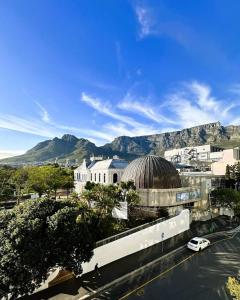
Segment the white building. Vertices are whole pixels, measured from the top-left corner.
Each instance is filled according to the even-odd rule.
[[[165,151],[164,156],[164,158],[168,160],[169,161],[176,163],[188,163],[192,161],[199,161],[212,162],[217,161],[221,159],[223,155],[223,148],[213,146],[209,144],[210,145],[204,145],[192,147],[187,147],[169,150]]]
[[[81,194],[87,181],[104,184],[109,185],[107,184],[112,184],[120,182],[124,169],[127,167],[128,163],[126,160],[121,159],[115,156],[111,159],[107,159],[105,160],[101,157],[90,157],[90,161],[84,160],[80,166],[74,170],[74,175],[75,191],[79,194]]]

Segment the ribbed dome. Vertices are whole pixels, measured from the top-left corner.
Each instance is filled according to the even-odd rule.
[[[121,181],[125,181],[126,182],[130,180],[134,181],[136,188],[145,189],[160,189],[177,188],[181,187],[181,183],[179,175],[177,171],[173,165],[168,161],[158,156],[153,155],[149,155],[144,157],[138,158],[134,160],[128,165],[124,171]]]

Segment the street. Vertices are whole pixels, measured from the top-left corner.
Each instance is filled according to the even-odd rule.
[[[240,267],[240,234],[238,233],[232,237],[234,238],[224,240],[213,245],[201,252],[192,255],[183,262],[164,274],[156,277],[156,279],[148,281],[139,288],[129,292],[124,296],[117,298],[117,291],[121,291],[121,287],[116,287],[112,291],[108,291],[105,296],[97,299],[106,299],[108,294],[109,299],[121,299],[136,300],[143,299],[148,300],[161,299],[174,300],[209,299],[213,300],[222,299],[230,299],[226,292],[225,286],[228,276],[236,276]]]

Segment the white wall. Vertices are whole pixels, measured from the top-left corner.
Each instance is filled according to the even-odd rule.
[[[134,233],[125,237],[119,239],[94,249],[94,254],[90,262],[82,264],[83,270],[83,274],[93,270],[96,264],[100,267],[119,259],[134,253],[149,247],[162,241],[168,239],[189,229],[190,219],[189,210],[185,209],[177,216],[172,218]],[[162,238],[162,234],[164,234],[163,240]]]

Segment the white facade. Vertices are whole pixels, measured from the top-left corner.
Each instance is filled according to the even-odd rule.
[[[189,210],[186,209],[181,211],[179,215],[162,222],[156,224],[131,234],[120,238],[99,247],[95,248],[93,256],[90,261],[82,264],[83,270],[83,274],[92,271],[97,263],[98,263],[100,267],[127,256],[147,248],[164,241],[185,231],[189,230],[190,224],[190,219]]]
[[[164,152],[164,158],[170,161],[178,163],[187,163],[191,161],[209,161],[211,162],[220,160],[222,157],[222,153],[223,149],[221,148],[210,145],[202,145],[200,146],[190,147],[186,147],[182,148],[169,150]]]
[[[103,184],[112,184],[120,182],[124,170],[128,164],[128,162],[115,156],[113,159],[99,160],[102,158],[92,158],[90,162],[87,163],[85,159],[83,162],[78,168],[74,170],[74,174],[75,190],[78,194],[81,194],[87,181]]]

